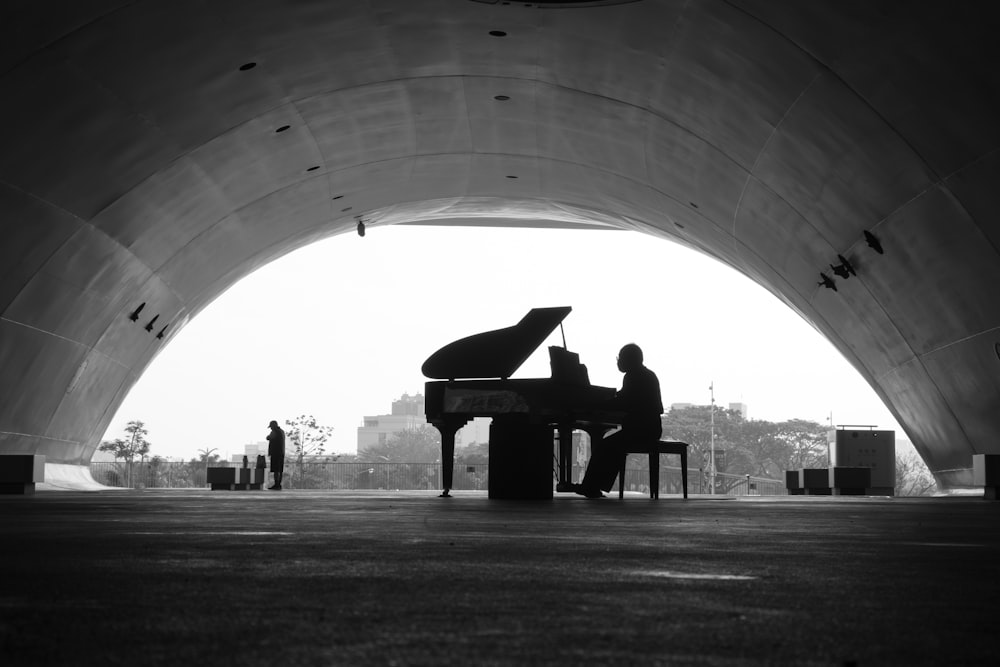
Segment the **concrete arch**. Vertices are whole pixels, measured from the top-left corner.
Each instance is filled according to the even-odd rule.
[[[421,220],[456,225],[487,217],[521,225],[625,227],[674,240],[721,260],[775,293],[834,343],[882,397],[945,488],[969,485],[973,453],[1000,453],[1000,310],[990,288],[1000,276],[993,186],[1000,174],[1000,80],[992,67],[996,21],[975,6],[914,8],[910,3],[821,2],[777,4],[752,0],[512,4],[467,0],[372,0],[363,3],[119,1],[28,5],[5,12],[0,54],[1,122],[7,133],[0,160],[0,452],[42,453],[59,464],[86,464],[120,401],[164,344],[221,291],[267,261],[317,239],[353,230],[359,215],[371,225]],[[817,281],[842,254],[858,274],[826,290]],[[865,243],[865,230],[881,241],[883,255]]]

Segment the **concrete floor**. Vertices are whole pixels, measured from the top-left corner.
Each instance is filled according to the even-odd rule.
[[[463,492],[444,500],[429,492],[221,492],[175,491],[44,492],[32,497],[0,497],[0,661],[1,665],[526,665],[836,665],[995,664],[1000,654],[993,615],[997,611],[1000,504],[975,498],[891,499],[818,497],[649,499],[638,495],[593,500],[563,495],[546,502],[489,501],[483,493]]]

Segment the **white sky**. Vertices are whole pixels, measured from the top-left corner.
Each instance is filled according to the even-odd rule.
[[[643,348],[647,365],[659,375],[665,406],[675,402],[710,403],[709,384],[714,381],[716,403],[747,402],[750,418],[778,421],[797,417],[825,423],[832,411],[834,424],[872,424],[905,435],[873,391],[830,343],[766,290],[722,264],[679,245],[634,232],[415,227],[370,227],[365,238],[345,234],[301,249],[255,272],[218,298],[170,341],[123,402],[104,439],[120,437],[127,420],[145,421],[154,455],[189,458],[213,446],[226,458],[265,438],[268,422],[310,413],[335,429],[329,451],[353,453],[363,416],[388,413],[394,398],[423,391],[422,362],[441,346],[468,335],[513,325],[532,307],[573,306],[563,323],[568,349],[579,353],[594,385],[621,386],[614,359],[622,344],[635,341]],[[547,345],[561,343],[558,328],[513,377],[549,377]],[[619,295],[630,286],[640,286],[639,294]]]

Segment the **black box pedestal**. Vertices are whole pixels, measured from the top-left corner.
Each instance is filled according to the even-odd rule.
[[[552,428],[546,425],[533,424],[526,418],[514,417],[495,418],[490,428],[488,494],[489,499],[551,499],[553,495],[553,460],[554,445]]]

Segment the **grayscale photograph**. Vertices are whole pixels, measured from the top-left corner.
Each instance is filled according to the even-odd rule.
[[[12,0],[0,6],[0,120],[7,131],[0,157],[0,666],[68,666],[762,666],[996,665],[1000,647],[989,622],[1000,593],[1000,299],[1000,219],[986,208],[1000,182],[1000,13],[983,1],[828,0]]]

